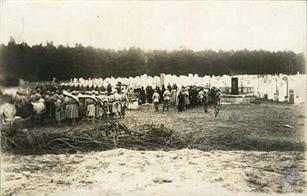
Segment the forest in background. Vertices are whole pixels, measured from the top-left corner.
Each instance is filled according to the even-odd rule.
[[[274,52],[262,50],[212,51],[214,50],[196,51],[184,49],[170,51],[164,50],[151,50],[145,51],[139,48],[132,47],[128,49],[120,50],[94,48],[90,46],[85,47],[78,43],[73,47],[60,45],[56,46],[50,41],[45,45],[41,44],[30,46],[26,42],[16,43],[12,37],[8,44],[0,44],[0,71],[2,80],[15,80],[21,78],[30,81],[47,81],[55,77],[60,80],[67,80],[74,77],[81,77],[85,78],[92,77],[124,77],[135,76],[145,74],[153,76],[161,73],[181,75],[186,75],[190,73],[196,73],[201,76],[206,75],[221,75],[225,74],[229,75],[244,74],[277,74],[281,73],[288,74],[305,73],[305,58],[303,53],[298,54],[291,51],[280,51]]]

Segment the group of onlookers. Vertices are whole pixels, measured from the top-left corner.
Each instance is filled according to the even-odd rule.
[[[114,93],[110,84],[105,88],[101,89],[96,87],[88,87],[65,85],[48,84],[46,85],[41,85],[31,88],[19,90],[15,95],[9,96],[1,95],[5,103],[0,106],[0,116],[3,123],[9,123],[17,117],[28,121],[42,123],[43,121],[53,119],[59,126],[64,121],[70,121],[73,126],[76,120],[80,120],[84,118],[94,121],[109,118],[114,118],[117,114],[120,118],[124,118],[129,102],[127,95],[121,92],[121,88],[116,88]],[[170,107],[176,107],[179,112],[201,105],[206,113],[208,110],[207,104],[211,101],[215,102],[220,100],[220,90],[215,88],[205,89],[202,87],[193,86],[177,88],[177,85],[169,85],[165,88],[165,86],[153,88],[149,86],[144,89],[143,87],[138,91],[139,97],[139,104],[153,103],[155,112],[159,110],[160,105],[162,105],[162,110],[169,110]]]
[[[168,85],[166,89],[163,84],[160,90],[159,86],[154,89],[150,86],[146,87],[146,91],[143,86],[139,91],[139,103],[142,104],[149,103],[153,103],[155,111],[158,111],[161,103],[163,105],[162,110],[169,110],[170,106],[176,106],[178,111],[181,112],[186,110],[189,108],[193,108],[197,106],[202,106],[205,112],[209,111],[208,110],[208,103],[211,102],[219,101],[221,94],[220,90],[214,87],[210,89],[206,89],[202,87],[193,86],[178,88],[177,85],[172,85],[174,86]]]
[[[90,119],[94,122],[96,120],[102,120],[108,118],[113,118],[116,114],[120,117],[124,118],[126,109],[129,102],[128,97],[124,94],[120,93],[120,89],[113,93],[110,85],[107,87],[107,91],[97,91],[94,89],[89,89],[85,91],[74,89],[68,86],[42,85],[35,88],[19,90],[15,95],[2,95],[4,102],[0,108],[0,116],[2,120],[2,123],[10,123],[17,117],[28,121],[41,123],[44,121],[52,119],[59,125],[64,121],[70,121],[74,125],[76,120],[80,120],[84,118]]]

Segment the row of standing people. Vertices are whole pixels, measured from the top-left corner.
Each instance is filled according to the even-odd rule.
[[[3,122],[13,120],[15,116],[29,121],[33,121],[42,123],[43,120],[50,119],[54,119],[59,126],[63,120],[67,120],[74,124],[77,119],[88,118],[101,120],[107,118],[113,118],[116,114],[123,118],[125,115],[125,110],[127,107],[129,102],[126,95],[116,93],[109,95],[103,92],[98,93],[96,92],[80,92],[76,91],[63,93],[66,91],[44,91],[39,89],[23,92],[19,92],[14,96],[6,96],[5,101],[6,103],[1,106],[0,113]]]
[[[205,112],[207,113],[208,111],[209,95],[213,101],[214,102],[219,101],[221,95],[219,90],[214,87],[211,89],[206,90],[202,87],[191,87],[187,88],[183,86],[181,90],[177,90],[177,88],[172,88],[170,91],[169,88],[165,89],[163,93],[159,92],[158,88],[154,90],[154,92],[152,96],[152,101],[154,105],[155,111],[159,111],[159,106],[162,102],[163,106],[163,112],[166,108],[168,111],[170,106],[176,106],[179,112],[185,111],[186,110],[191,107],[202,106]],[[140,101],[142,102],[140,103],[144,103],[144,99]]]

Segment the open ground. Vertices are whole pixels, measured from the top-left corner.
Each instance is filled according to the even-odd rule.
[[[151,105],[141,106],[139,110],[128,111],[125,119],[117,120],[132,130],[139,129],[145,124],[162,124],[166,127],[171,129],[189,144],[183,149],[172,149],[167,151],[160,149],[149,151],[130,149],[116,149],[98,152],[80,152],[73,154],[16,155],[3,153],[1,169],[4,174],[2,178],[2,195],[9,195],[79,195],[174,195],[183,194],[202,195],[206,193],[211,196],[218,191],[223,195],[281,193],[296,194],[304,195],[306,190],[305,145],[305,120],[304,105],[292,105],[267,103],[240,105],[223,105],[219,114],[215,119],[213,107],[209,109],[209,114],[204,113],[201,108],[190,109],[184,112],[178,112],[173,108],[168,111],[154,112]],[[51,125],[33,128],[47,131],[51,129],[69,129],[68,125],[58,127]],[[88,128],[95,125],[87,122],[80,122],[77,127]]]

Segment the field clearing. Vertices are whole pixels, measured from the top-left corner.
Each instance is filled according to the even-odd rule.
[[[116,149],[98,152],[80,152],[73,154],[16,155],[5,153],[2,157],[1,169],[3,173],[1,181],[3,195],[144,195],[189,195],[204,195],[202,194],[215,195],[217,191],[222,195],[254,195],[277,194],[302,195],[306,194],[306,183],[305,179],[307,172],[305,165],[305,132],[304,125],[305,117],[303,105],[294,105],[267,103],[260,104],[240,105],[223,105],[220,114],[214,119],[214,109],[210,107],[209,114],[205,114],[200,107],[180,113],[172,109],[168,112],[160,111],[156,113],[150,105],[141,106],[139,110],[128,111],[125,119],[119,119],[118,121],[127,125],[129,129],[138,129],[145,124],[162,124],[178,133],[187,143],[194,142],[187,149],[163,151],[161,148],[154,151],[147,151],[127,149]],[[72,128],[67,125],[56,127],[52,125],[47,125],[33,128],[43,131],[54,129],[66,130]],[[88,129],[93,125],[87,122],[79,122],[76,127]],[[242,144],[247,137],[249,143]],[[293,128],[284,127],[290,124]],[[202,142],[196,139],[201,138]]]
[[[170,128],[175,130],[189,132],[189,131],[204,130],[214,131],[227,128],[230,131],[235,131],[241,129],[246,132],[259,136],[266,134],[273,136],[277,136],[286,137],[290,136],[296,138],[302,138],[304,132],[302,131],[304,127],[304,105],[294,105],[270,103],[264,103],[262,104],[245,104],[221,105],[221,110],[219,114],[215,119],[214,114],[214,110],[213,106],[209,106],[209,112],[207,115],[200,107],[193,109],[189,109],[184,112],[177,112],[174,107],[169,110],[171,111],[164,111],[154,112],[151,105],[140,106],[140,110],[130,111],[127,112],[127,117],[123,120],[118,120],[128,124],[126,125],[130,128],[144,124],[161,123]],[[283,127],[284,124],[288,124],[296,127],[290,132],[288,128]]]
[[[212,150],[216,149],[225,150],[263,150],[267,151],[274,150],[280,151],[289,150],[300,150],[304,149],[305,131],[305,110],[304,105],[295,105],[267,103],[261,104],[247,104],[221,105],[221,110],[218,116],[214,118],[214,108],[210,105],[208,115],[200,108],[191,109],[184,112],[177,112],[173,107],[169,112],[165,111],[154,112],[151,105],[141,106],[140,110],[132,111],[128,112],[126,119],[118,121],[127,125],[129,129],[134,129],[145,124],[163,124],[168,128],[172,129],[182,134],[186,134],[195,135],[193,139],[202,138],[209,138],[219,140],[215,142],[205,142],[191,141],[193,144],[192,148],[196,148],[202,150]],[[247,140],[246,146],[236,145],[240,142],[244,142],[243,139]],[[290,125],[294,128],[288,128],[283,125]],[[255,141],[255,145],[247,143]],[[230,140],[228,145],[226,140]],[[202,144],[197,146],[197,142]],[[279,146],[279,142],[284,144]],[[242,138],[242,140],[235,140],[238,139]]]

